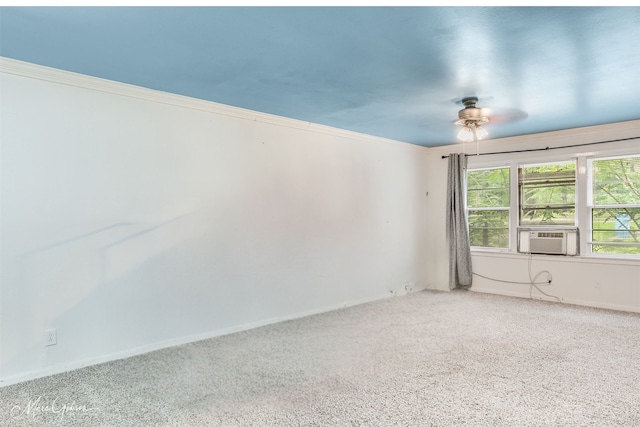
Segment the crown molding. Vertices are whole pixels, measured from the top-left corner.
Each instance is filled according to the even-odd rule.
[[[436,147],[425,147],[404,142],[275,115],[255,111],[185,96],[160,91],[30,63],[0,56],[0,72],[75,87],[184,108],[250,121],[354,140],[370,142],[389,143],[410,149],[415,149],[434,154],[446,154],[460,149],[460,144],[448,145]],[[638,136],[640,127],[640,119],[624,122],[547,132],[506,138],[486,140],[482,142],[480,152],[514,148],[514,143],[521,147],[545,144],[552,146],[565,144],[569,138],[583,137],[585,142]]]
[[[0,72],[3,73],[101,92],[205,112],[251,121],[354,140],[371,142],[390,143],[409,148],[420,149],[426,148],[395,140],[369,135],[328,126],[260,112],[170,93],[67,71],[21,61],[0,56]]]

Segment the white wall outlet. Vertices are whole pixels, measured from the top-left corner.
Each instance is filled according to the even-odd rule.
[[[45,346],[49,346],[56,345],[57,343],[57,333],[56,329],[49,329],[44,331],[44,336]]]

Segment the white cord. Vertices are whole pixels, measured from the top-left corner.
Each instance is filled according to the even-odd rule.
[[[552,276],[550,272],[546,270],[540,271],[536,276],[532,278],[531,273],[532,254],[529,252],[528,263],[528,273],[530,281],[530,285],[529,292],[530,298],[533,299],[532,293],[532,289],[535,287],[540,293],[549,297],[554,298],[559,302],[561,302],[561,299],[559,297],[546,293],[540,289],[537,285],[536,280],[542,273],[547,273],[548,280],[547,284],[550,284],[552,280]]]
[[[529,295],[532,300],[533,298],[532,291],[534,287],[541,293],[551,298],[555,298],[559,303],[561,300],[558,296],[551,295],[541,290],[537,285],[550,285],[552,281],[552,277],[551,273],[547,270],[543,270],[539,272],[533,278],[532,275],[531,268],[532,258],[532,254],[528,253],[528,272],[529,282],[523,282],[502,280],[489,277],[476,273],[472,273],[473,275],[484,278],[489,280],[503,283],[516,284],[529,285]],[[542,274],[547,274],[547,280],[538,282],[537,281]]]
[[[516,284],[527,285],[531,285],[531,281],[523,282],[512,281],[504,280],[493,278],[476,273],[472,273],[473,275],[484,278],[489,280],[503,283]],[[549,281],[546,281],[542,282],[538,282],[534,284],[538,285],[550,285]]]

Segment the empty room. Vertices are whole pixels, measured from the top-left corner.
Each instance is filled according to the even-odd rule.
[[[0,6],[0,426],[599,426],[640,427],[640,7],[608,6],[217,6]]]

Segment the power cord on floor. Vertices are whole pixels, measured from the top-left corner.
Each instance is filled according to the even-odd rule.
[[[543,291],[538,287],[538,283],[535,282],[538,277],[543,273],[547,273],[548,280],[547,284],[551,284],[552,280],[552,276],[550,272],[546,270],[540,271],[536,276],[532,278],[531,267],[532,259],[532,255],[533,254],[529,253],[528,260],[528,273],[530,281],[530,285],[529,292],[530,298],[533,299],[532,292],[534,287],[542,294],[555,299],[559,302],[561,302],[560,298],[554,295],[551,295]]]
[[[528,273],[529,281],[527,282],[512,281],[493,278],[486,276],[473,272],[472,274],[479,277],[489,280],[503,283],[516,284],[529,285],[529,295],[532,300],[533,296],[532,294],[533,288],[537,289],[539,292],[548,297],[556,299],[558,302],[562,302],[560,298],[554,295],[549,294],[540,289],[537,285],[550,285],[552,282],[552,277],[551,273],[547,270],[543,270],[539,272],[533,278],[531,268],[532,258],[532,254],[528,252]],[[542,274],[547,274],[547,281],[537,281]]]

